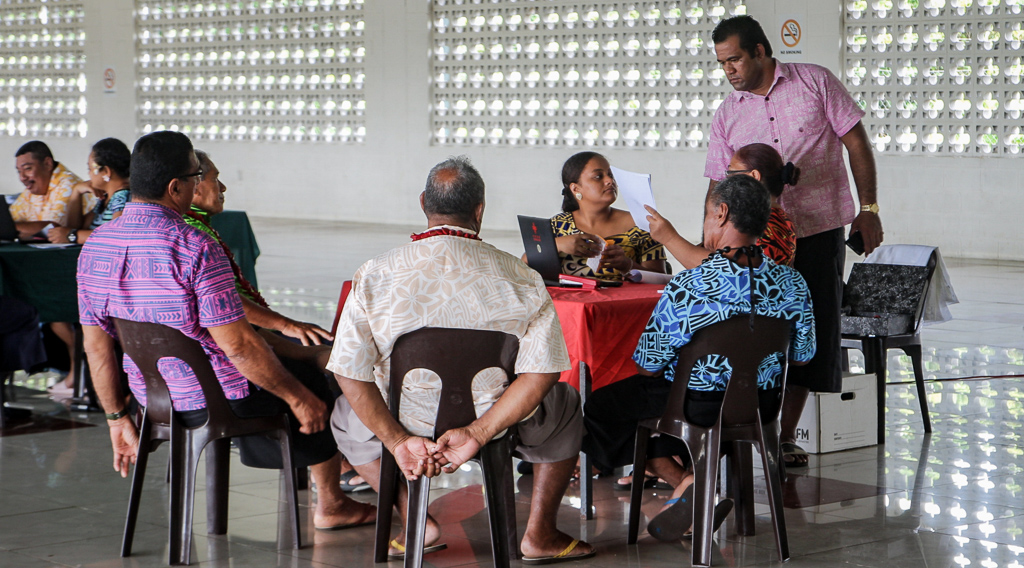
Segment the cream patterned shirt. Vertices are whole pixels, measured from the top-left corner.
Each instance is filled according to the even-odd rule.
[[[352,289],[341,316],[331,356],[327,368],[338,375],[366,382],[376,382],[385,400],[390,376],[389,357],[395,341],[400,335],[425,327],[461,328],[499,331],[515,335],[520,341],[515,373],[558,373],[571,367],[555,308],[539,274],[518,259],[484,242],[457,236],[440,235],[426,238],[392,250],[365,263],[355,274]],[[440,378],[431,372],[417,368],[405,377],[399,418],[409,433],[420,436],[432,436],[441,389]],[[478,417],[488,410],[509,385],[503,371],[493,368],[481,371],[473,380],[473,397]]]
[[[43,195],[37,195],[25,190],[10,207],[12,218],[16,222],[48,221],[58,225],[65,225],[67,218],[67,205],[74,188],[82,180],[61,164],[57,163],[52,173],[47,193]],[[95,197],[89,192],[82,198],[82,213],[84,217],[95,207]]]

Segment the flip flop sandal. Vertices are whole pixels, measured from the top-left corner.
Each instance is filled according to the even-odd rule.
[[[340,476],[340,487],[344,493],[353,493],[373,489],[365,480],[358,484],[351,484],[352,479],[360,476],[354,469],[345,473]]]
[[[781,443],[781,448],[783,455],[783,459],[784,463],[787,468],[800,468],[808,466],[808,461],[797,461],[797,456],[802,456],[807,457],[809,454],[802,448],[795,443],[787,442]],[[792,460],[786,460],[786,457],[790,457]]]
[[[692,524],[693,502],[693,484],[686,488],[681,496],[667,501],[668,508],[663,510],[650,521],[647,526],[648,533],[657,540],[665,542],[676,542],[680,540]]]
[[[655,476],[645,475],[643,485],[644,489],[656,488],[659,489],[672,489],[672,487],[666,483],[662,482]],[[615,490],[626,491],[630,490],[633,482],[627,483],[620,483],[616,481],[613,486]]]
[[[556,555],[543,557],[523,557],[520,562],[524,565],[542,565],[553,564],[563,562],[568,562],[590,558],[596,555],[596,549],[588,553],[579,555],[570,555],[576,548],[581,541],[575,538],[564,550]]]
[[[388,559],[391,560],[405,559],[405,547],[395,539],[394,539],[389,542],[391,547],[400,551],[397,553],[388,552]],[[447,543],[438,543],[423,548],[423,554],[427,554],[447,549]]]

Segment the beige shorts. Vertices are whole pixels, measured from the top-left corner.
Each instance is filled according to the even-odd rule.
[[[549,463],[561,461],[577,455],[580,450],[583,433],[583,424],[579,393],[566,383],[559,382],[552,387],[534,414],[518,425],[519,443],[514,453],[519,458],[532,463]],[[382,450],[380,441],[358,418],[346,398],[342,396],[337,399],[331,418],[331,427],[339,450],[352,465],[364,465],[380,458]]]

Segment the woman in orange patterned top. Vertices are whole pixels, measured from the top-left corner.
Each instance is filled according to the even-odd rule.
[[[665,249],[646,232],[636,226],[630,213],[611,207],[619,193],[608,159],[594,152],[581,152],[570,157],[563,166],[562,173],[563,212],[550,219],[562,264],[562,273],[611,280],[622,280],[624,274],[634,269],[665,273]],[[598,256],[602,259],[596,271],[587,265],[587,260]]]
[[[783,164],[781,157],[776,150],[767,144],[756,143],[742,147],[733,154],[726,175],[748,175],[760,181],[767,189],[771,197],[771,212],[767,228],[757,243],[764,250],[765,256],[773,260],[776,264],[792,266],[796,248],[796,235],[795,228],[778,201],[786,185],[797,185],[800,171],[792,162]],[[669,221],[652,208],[648,207],[652,236],[664,245],[673,256],[687,269],[697,266],[708,256],[708,252],[702,247],[691,244],[680,236]]]

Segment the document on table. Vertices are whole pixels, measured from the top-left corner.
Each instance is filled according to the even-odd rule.
[[[620,194],[624,199],[637,227],[649,232],[650,228],[647,218],[648,213],[644,206],[648,205],[656,209],[651,182],[651,175],[631,172],[612,166],[611,169],[617,183]]]
[[[26,245],[32,248],[42,249],[63,248],[67,248],[75,246],[79,246],[75,243],[33,243]]]

